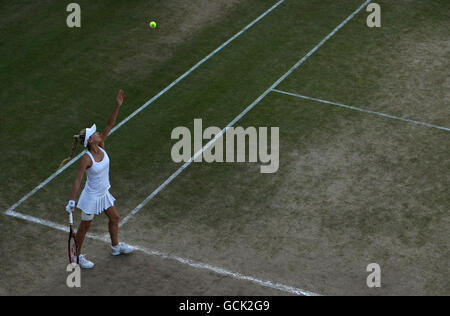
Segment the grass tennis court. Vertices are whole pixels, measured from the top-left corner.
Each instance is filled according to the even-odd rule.
[[[22,1],[0,6],[6,17],[0,24],[3,40],[0,65],[2,111],[0,136],[2,176],[0,187],[2,268],[0,294],[155,295],[450,295],[448,278],[449,236],[448,194],[450,110],[449,101],[449,3],[442,0],[377,1],[382,9],[382,28],[367,28],[364,0],[206,1],[79,1],[83,14],[81,29],[67,29],[65,3],[50,1]],[[83,287],[75,290],[66,287],[66,214],[64,210],[78,166],[77,161],[12,209],[14,205],[55,172],[61,160],[69,155],[74,133],[95,122],[102,130],[112,109],[116,90],[123,88],[127,98],[119,114],[118,123],[173,83],[177,82],[118,129],[107,140],[106,149],[111,159],[111,191],[122,219],[120,238],[140,250],[128,257],[110,258],[107,249],[107,217],[96,216],[84,249],[96,263],[95,270],[83,272]],[[204,126],[225,127],[256,101],[255,106],[238,121],[235,126],[280,127],[280,168],[275,174],[260,174],[260,163],[193,163],[160,188],[182,165],[171,160],[171,131],[180,125],[193,129],[194,119],[201,118]],[[366,266],[375,261],[382,268],[382,288],[368,289]],[[132,216],[126,217],[156,190],[157,194]],[[147,25],[150,18],[158,19],[158,28],[152,31]],[[230,42],[208,58],[204,58],[231,38]],[[273,91],[269,88],[292,69]],[[298,68],[291,68],[303,59]]]

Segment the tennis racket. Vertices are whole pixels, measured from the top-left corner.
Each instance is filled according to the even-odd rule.
[[[73,257],[76,257],[76,264],[79,264],[79,254],[78,247],[75,234],[73,230],[73,216],[71,212],[69,215],[69,221],[70,229],[69,234],[68,249],[69,263],[75,263]]]

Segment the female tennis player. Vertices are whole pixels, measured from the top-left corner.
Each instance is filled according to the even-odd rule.
[[[124,101],[124,94],[121,89],[117,95],[116,104],[104,130],[101,134],[97,133],[95,124],[89,128],[83,129],[79,135],[75,135],[71,156],[61,163],[60,168],[73,158],[78,142],[82,143],[87,149],[86,154],[82,156],[69,201],[66,207],[67,212],[73,212],[75,207],[75,198],[79,189],[83,175],[86,173],[87,177],[85,186],[79,198],[77,206],[82,212],[82,219],[76,235],[78,247],[78,253],[81,254],[81,250],[85,236],[90,227],[95,215],[105,212],[109,219],[109,230],[111,241],[111,253],[115,256],[132,252],[134,248],[118,242],[118,232],[119,216],[114,203],[115,199],[110,193],[109,169],[110,161],[105,149],[105,141],[112,128],[115,124],[119,109]],[[79,264],[81,268],[89,269],[94,267],[94,263],[86,259],[86,255],[79,255]]]

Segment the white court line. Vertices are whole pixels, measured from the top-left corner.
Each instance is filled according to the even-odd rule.
[[[284,2],[286,0],[281,0],[278,2],[265,12],[221,45],[191,68],[168,86],[156,95],[122,121],[118,124],[111,130],[110,135],[112,134],[119,128],[135,116],[165,93],[195,70],[201,65],[217,53],[242,34]],[[64,167],[54,173],[44,181],[37,186],[31,191],[24,196],[17,202],[7,209],[5,213],[10,211],[14,211],[17,207],[30,197],[34,195],[37,191],[44,187],[61,173],[82,157],[86,150],[84,150],[78,155],[67,163]]]
[[[333,102],[328,101],[316,98],[309,97],[301,95],[283,91],[275,89],[272,90],[275,92],[307,100],[323,103],[340,107],[357,111],[361,112],[368,113],[383,117],[402,121],[415,124],[446,131],[450,131],[450,128],[435,125],[424,122],[412,120],[392,115],[373,111],[360,108],[339,103]]]
[[[217,274],[233,278],[239,280],[248,281],[261,286],[278,290],[291,294],[307,296],[320,296],[318,294],[293,287],[265,280],[260,280],[256,278],[237,273],[218,267],[184,258],[163,253],[145,248],[145,247],[130,245],[138,251],[150,256],[154,256],[179,262],[180,263],[198,269],[211,271]],[[22,214],[14,211],[10,211],[4,214],[17,218],[65,232],[69,232],[69,228],[65,226],[56,223],[31,216]],[[110,240],[102,236],[91,234],[87,234],[87,237],[93,239],[101,241],[109,244]]]
[[[69,232],[69,227],[67,226],[61,225],[50,221],[35,217],[27,215],[14,211],[9,211],[5,212],[5,216],[6,215],[17,218],[22,219],[26,221],[38,224],[55,229],[65,232]],[[104,237],[100,237],[96,235],[87,232],[86,237],[93,239],[101,240],[103,241],[107,241]]]
[[[142,202],[129,214],[121,221],[119,225],[120,227],[129,221],[131,217],[135,215],[163,189],[171,182],[186,168],[201,154],[207,149],[231,127],[245,115],[255,106],[268,94],[273,90],[288,76],[303,63],[327,41],[333,36],[358,13],[372,1],[368,0],[362,5],[328,35],[307,54],[301,59],[287,72],[270,87],[242,112],[232,121],[218,134],[199,151],[186,162]]]

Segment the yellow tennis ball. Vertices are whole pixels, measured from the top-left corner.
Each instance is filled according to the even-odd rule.
[[[155,29],[157,25],[156,22],[153,21],[149,23],[150,28],[154,29],[154,27]]]

